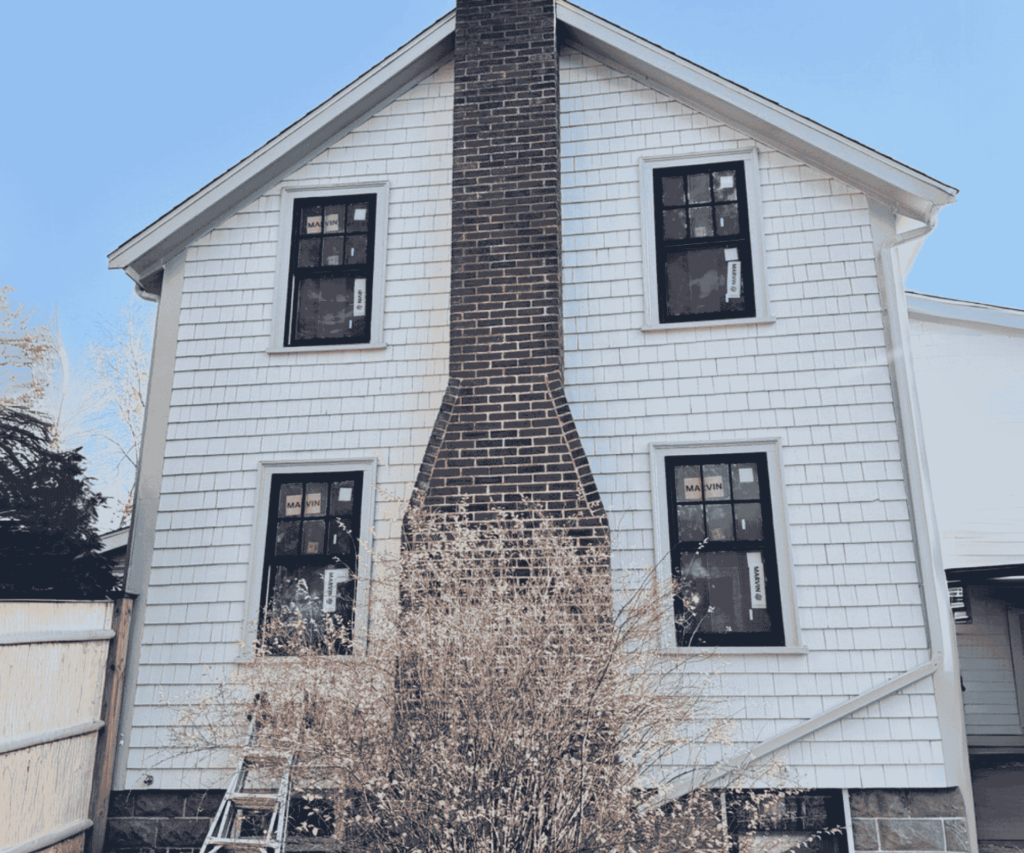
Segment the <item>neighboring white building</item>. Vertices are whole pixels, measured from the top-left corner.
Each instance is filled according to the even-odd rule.
[[[612,536],[614,573],[656,563],[717,607],[700,635],[676,638],[672,611],[665,614],[665,654],[689,655],[688,644],[718,646],[721,694],[737,724],[737,749],[782,757],[801,784],[852,817],[850,843],[858,850],[974,850],[969,771],[955,637],[942,571],[947,545],[931,534],[921,421],[929,418],[926,389],[916,392],[907,353],[920,361],[902,280],[941,208],[956,190],[560,0],[495,4],[495,16],[538,7],[553,47],[557,19],[562,371],[548,380],[570,466],[593,489]],[[452,247],[463,238],[459,208],[465,157],[452,157],[466,128],[453,125],[460,76],[453,12],[110,254],[110,267],[126,269],[140,291],[159,296],[157,327],[127,589],[138,594],[114,787],[140,793],[115,812],[114,847],[187,848],[203,823],[192,806],[194,791],[223,783],[223,770],[163,758],[176,700],[226,675],[243,661],[262,607],[299,592],[352,618],[357,643],[365,643],[374,566],[329,535],[343,525],[396,544],[375,487],[406,497],[441,493],[446,432],[471,418],[448,310],[462,311]],[[686,548],[711,538],[698,573],[686,574]]]
[[[1024,792],[1024,516],[1024,311],[908,293],[912,352],[935,517],[933,527],[956,604],[957,628],[968,746],[973,779],[979,838],[983,849],[1024,846],[1024,815],[1019,808]]]

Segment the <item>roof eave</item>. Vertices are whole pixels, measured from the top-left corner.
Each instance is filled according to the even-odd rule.
[[[109,254],[108,268],[125,269],[134,280],[139,281],[154,273],[191,241],[264,187],[302,162],[338,136],[438,67],[452,54],[454,46],[454,10],[436,22],[349,85]]]
[[[643,80],[648,85],[723,121],[774,148],[842,180],[893,207],[895,211],[919,221],[926,221],[941,207],[954,201],[957,190],[783,107],[573,5],[558,0],[557,14],[566,44]]]

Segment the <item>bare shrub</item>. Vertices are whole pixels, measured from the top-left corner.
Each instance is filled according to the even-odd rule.
[[[705,679],[658,650],[665,596],[649,576],[630,590],[613,586],[605,547],[579,544],[572,519],[559,522],[528,506],[520,513],[502,513],[483,523],[461,514],[412,509],[406,516],[403,549],[388,567],[377,557],[369,645],[353,647],[346,625],[328,624],[311,644],[299,613],[268,617],[252,663],[210,703],[197,707],[184,730],[196,745],[240,749],[246,708],[259,715],[258,749],[294,752],[296,790],[308,805],[308,825],[330,815],[337,845],[347,851],[452,853],[555,853],[605,850],[723,851],[729,847],[719,793],[700,790],[667,808],[642,808],[657,795],[667,766],[703,766],[705,745],[726,740],[729,727],[705,697]]]

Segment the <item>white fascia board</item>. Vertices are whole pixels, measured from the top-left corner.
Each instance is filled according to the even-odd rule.
[[[454,51],[455,14],[454,10],[436,22],[387,58],[227,171],[108,255],[108,268],[124,269],[136,282],[152,274],[196,237],[259,191],[321,149],[334,139],[441,65]]]
[[[908,315],[913,319],[956,325],[990,327],[991,331],[1007,334],[1024,334],[1024,310],[964,301],[907,292],[907,303]]]
[[[955,201],[956,190],[781,106],[575,6],[558,0],[556,7],[565,43],[596,59],[610,64],[656,89],[722,121],[791,156],[840,179],[870,195],[886,201],[898,212],[923,222],[940,207]]]

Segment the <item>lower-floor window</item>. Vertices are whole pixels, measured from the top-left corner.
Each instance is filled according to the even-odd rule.
[[[261,598],[261,625],[265,628],[272,620],[275,631],[283,632],[278,645],[284,654],[291,642],[298,641],[315,646],[330,642],[342,651],[350,651],[355,610],[361,510],[363,495],[363,471],[311,474],[278,474],[271,477],[270,502]]]
[[[666,482],[677,645],[685,646],[785,645],[767,457],[765,453],[730,453],[665,457]]]

